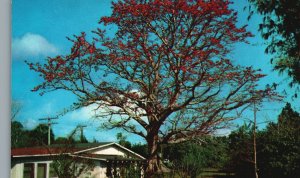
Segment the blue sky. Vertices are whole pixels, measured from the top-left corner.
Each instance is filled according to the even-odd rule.
[[[66,38],[84,31],[88,33],[99,26],[98,22],[101,16],[108,15],[111,13],[111,0],[105,0],[13,0],[12,8],[12,99],[21,103],[22,107],[17,120],[21,122],[27,129],[31,129],[39,123],[39,118],[50,117],[54,116],[73,103],[76,98],[72,95],[62,91],[58,91],[46,94],[42,96],[35,92],[30,91],[34,86],[41,82],[41,80],[38,75],[29,69],[23,60],[34,61],[43,61],[48,56],[67,53],[69,51],[71,44]],[[269,62],[270,56],[264,54],[265,43],[260,37],[257,27],[260,17],[255,15],[250,22],[247,22],[247,12],[243,12],[243,8],[246,4],[247,0],[236,0],[233,6],[239,13],[239,25],[248,24],[250,31],[256,36],[250,40],[251,44],[238,44],[231,55],[232,59],[238,64],[262,69],[263,73],[269,75],[260,82],[261,86],[265,86],[267,83],[278,82],[283,83],[279,90],[280,93],[285,87],[288,91],[293,92],[287,86],[288,77],[284,76],[279,77],[277,73],[272,71],[272,67]],[[56,136],[65,136],[75,128],[77,124],[86,124],[89,126],[85,128],[85,134],[89,140],[96,139],[100,141],[115,141],[115,136],[117,131],[107,131],[97,130],[97,126],[98,122],[91,119],[91,108],[83,108],[62,116],[53,127],[54,132]],[[285,103],[281,103],[266,103],[258,114],[260,120],[275,120]],[[127,134],[131,141],[136,142],[143,141],[137,137]],[[289,101],[293,103],[294,108],[300,112],[299,101]],[[251,117],[250,110],[245,117]]]

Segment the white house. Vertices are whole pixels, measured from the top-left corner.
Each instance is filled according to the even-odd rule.
[[[88,160],[93,162],[93,169],[79,176],[79,178],[83,178],[87,177],[92,178],[102,178],[113,177],[116,175],[121,175],[127,173],[128,175],[128,168],[139,171],[141,177],[143,177],[143,173],[145,158],[138,154],[116,143],[110,142],[106,143],[86,144],[79,144],[69,147],[65,145],[52,145],[47,147],[16,148],[11,150],[11,178],[57,178],[52,164],[63,156],[84,160]]]

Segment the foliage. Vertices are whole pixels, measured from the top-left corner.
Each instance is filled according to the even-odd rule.
[[[186,143],[184,144],[178,144],[174,147],[170,149],[172,149],[171,153],[173,154],[169,155],[170,161],[172,164],[171,168],[176,171],[177,175],[178,173],[180,177],[186,177],[190,176],[195,177],[199,174],[200,174],[202,170],[204,167],[206,159],[202,159],[206,156],[202,149],[201,149],[199,145],[194,144],[190,143]]]
[[[288,75],[293,78],[291,85],[298,83],[300,83],[300,22],[300,0],[263,0],[265,1],[258,0],[249,0],[255,8],[263,17],[263,22],[260,24],[259,29],[262,33],[263,38],[269,42],[269,43],[266,49],[266,53],[275,54],[275,69],[281,71],[279,72],[287,71]]]
[[[48,58],[45,64],[27,62],[31,70],[35,71],[43,78],[43,82],[32,90],[34,91],[47,92],[58,90],[70,91],[77,96],[78,100],[73,106],[74,109],[94,104],[103,111],[96,116],[105,120],[103,127],[108,129],[120,128],[143,137],[147,142],[149,156],[147,172],[154,172],[158,170],[159,159],[157,155],[159,143],[176,142],[192,138],[199,135],[207,134],[215,129],[225,127],[229,121],[235,119],[246,106],[252,102],[254,94],[263,98],[274,94],[270,88],[263,90],[255,90],[256,84],[263,75],[250,67],[245,68],[232,64],[228,56],[234,43],[246,42],[246,38],[253,35],[246,31],[246,26],[236,27],[237,13],[228,7],[231,3],[227,0],[202,1],[170,0],[163,1],[155,0],[146,1],[142,0],[120,0],[112,3],[113,11],[111,15],[100,19],[100,23],[107,29],[113,28],[117,32],[113,35],[108,35],[104,30],[99,28],[94,31],[95,36],[89,41],[85,33],[69,39],[73,44],[70,54]]]
[[[42,124],[40,124],[37,126],[32,130],[27,132],[29,134],[30,140],[30,146],[37,146],[48,145],[48,125]],[[52,129],[50,129],[50,142],[53,143],[54,141],[54,134]]]
[[[299,114],[292,109],[290,104],[288,103],[283,109],[281,113],[278,117],[278,122],[276,123],[272,122],[267,125],[266,129],[258,132],[257,135],[257,155],[258,171],[259,177],[267,178],[271,177],[274,178],[282,178],[284,177],[295,178],[300,176],[300,151],[300,119]],[[253,162],[252,127],[244,125],[236,131],[230,134],[229,139],[229,148],[231,151],[230,155],[231,159],[229,166],[236,173],[237,177],[254,177],[253,172],[254,166]]]
[[[191,141],[177,144],[173,144],[168,146],[164,149],[164,158],[170,161],[169,166],[171,169],[176,170],[177,174],[181,177],[185,177],[190,176],[195,177],[201,173],[205,168],[216,168],[220,169],[224,167],[228,160],[228,143],[226,137],[206,137],[199,142]]]
[[[79,126],[78,126],[70,133],[74,134],[71,136],[71,140],[72,139],[77,143],[88,143],[88,141],[86,137],[83,132],[83,128],[82,128]]]
[[[229,148],[230,152],[229,153],[230,159],[228,163],[227,168],[235,173],[237,177],[241,177],[250,178],[254,177],[254,171],[253,173],[254,168],[253,159],[253,148],[252,133],[251,126],[245,124],[242,126],[237,130],[233,132],[229,135]]]
[[[61,144],[72,143],[73,144],[77,142],[73,139],[75,138],[70,137],[72,138],[61,137],[57,137],[54,142],[56,144]]]
[[[129,149],[131,149],[132,146],[130,142],[126,140],[128,138],[126,136],[119,132],[116,136],[119,144]]]
[[[61,149],[61,153],[58,155],[52,156],[52,158],[53,162],[51,163],[52,169],[53,169],[56,176],[60,178],[76,178],[83,175],[87,174],[88,172],[94,168],[95,164],[93,160],[81,158],[79,156],[75,155],[67,154],[71,152],[74,147],[74,145],[70,144],[66,145]]]
[[[141,172],[142,170],[138,168],[136,168],[133,166],[129,166],[126,170],[126,174],[125,178],[140,178],[141,176]]]
[[[16,121],[13,121],[11,124],[11,147],[14,148],[25,147],[40,146],[47,145],[48,143],[48,127],[47,125],[43,125],[41,124],[36,127],[32,130],[25,130],[23,126],[20,122]],[[51,128],[50,131],[50,137],[52,144],[54,141],[54,134]]]
[[[135,165],[131,163],[132,164],[128,164],[119,168],[120,170],[118,174],[118,171],[115,171],[113,174],[113,175],[107,177],[114,177],[135,178],[140,178],[142,177],[141,174],[142,171],[140,166],[138,165],[140,164]]]
[[[11,104],[11,121],[15,121],[19,113],[22,108],[22,104],[20,102],[13,100]]]
[[[146,158],[147,156],[148,158],[148,154],[147,145],[145,144],[139,143],[135,144],[132,144],[132,143],[128,141],[126,136],[119,132],[116,136],[119,144],[131,150],[136,153],[137,153]]]
[[[210,158],[207,162],[207,167],[212,168],[223,169],[226,165],[228,162],[230,158],[228,152],[229,154],[229,141],[228,137],[222,136],[224,137],[215,137],[213,136],[206,139],[205,140],[205,144],[203,144],[203,149],[205,149],[209,151]]]
[[[300,177],[300,151],[300,118],[299,113],[295,112],[291,107],[292,106],[288,103],[283,109],[281,113],[278,118],[278,123],[270,123],[265,131],[261,133],[260,140],[260,151],[258,155],[258,160],[260,171],[260,176],[266,178],[270,177],[279,178],[284,177],[295,178]]]
[[[24,133],[24,128],[21,122],[17,121],[17,117],[21,109],[21,104],[18,102],[13,100],[11,104],[11,147],[14,148],[25,146],[26,142],[24,142],[25,138]]]
[[[77,141],[74,140],[74,136],[77,132],[77,128],[70,133],[70,135],[66,138],[60,137],[57,141],[61,142],[61,144],[59,145],[49,146],[47,147],[49,152],[49,154],[53,154],[51,149],[58,149],[59,153],[56,153],[50,157],[53,161],[51,165],[55,175],[56,176],[60,178],[76,178],[80,176],[85,175],[91,170],[95,167],[95,162],[91,159],[81,158],[81,156],[84,157],[87,155],[72,155],[72,152],[77,149],[75,149],[77,143],[82,143],[79,141],[81,140]]]
[[[148,157],[148,153],[147,146],[146,144],[138,143],[136,144],[132,144],[131,150],[137,153],[146,158]]]
[[[65,144],[70,143],[68,144],[83,143],[89,143],[89,142],[83,132],[83,127],[80,125],[79,125],[73,129],[69,134],[67,137],[58,137],[55,141],[55,143],[60,143]]]
[[[59,155],[51,164],[56,176],[57,176],[60,178],[76,178],[84,174],[93,169],[93,162],[89,160],[85,159],[78,159],[73,158],[68,155]]]
[[[11,147],[14,148],[22,147],[26,146],[28,139],[28,137],[25,133],[23,125],[19,122],[18,121],[15,121],[11,122]]]

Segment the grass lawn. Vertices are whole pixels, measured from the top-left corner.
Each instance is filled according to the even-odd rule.
[[[232,173],[227,173],[217,169],[209,168],[210,169],[205,169],[203,173],[202,173],[196,178],[233,178],[234,176],[234,174]]]
[[[221,170],[210,168],[206,168],[208,169],[204,169],[204,171],[198,176],[196,177],[199,178],[234,178],[234,173],[227,173]],[[164,176],[158,176],[155,178],[181,178],[178,174],[172,175],[172,173],[164,173]]]

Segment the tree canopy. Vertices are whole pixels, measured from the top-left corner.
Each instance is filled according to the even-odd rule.
[[[256,11],[260,13],[263,17],[263,22],[260,24],[259,29],[262,33],[262,37],[269,43],[265,51],[275,56],[272,60],[274,64],[274,69],[282,72],[286,72],[293,79],[291,85],[300,83],[300,17],[300,0],[263,0],[265,1],[257,0],[249,0],[255,8]]]
[[[247,42],[245,38],[253,36],[246,30],[246,26],[236,27],[237,13],[228,6],[232,3],[227,0],[201,1],[169,0],[164,1],[154,0],[147,1],[141,0],[121,0],[112,3],[112,15],[101,18],[100,23],[105,27],[96,29],[92,38],[86,36],[83,31],[82,34],[68,39],[74,44],[69,54],[49,58],[45,64],[28,62],[30,69],[38,73],[45,80],[32,90],[43,93],[58,90],[71,91],[78,99],[73,108],[78,108],[90,105],[95,105],[99,111],[96,116],[105,120],[103,127],[110,129],[119,128],[142,137],[147,141],[148,149],[148,170],[152,172],[158,169],[157,147],[159,143],[176,142],[209,133],[218,128],[226,127],[227,123],[236,118],[247,105],[252,102],[255,97],[263,98],[274,94],[270,88],[263,90],[256,90],[257,83],[264,75],[250,67],[243,67],[233,64],[228,57],[233,45],[240,42]],[[104,29],[116,29],[116,34],[107,33]]]
[[[296,178],[300,176],[299,168],[300,154],[300,118],[298,113],[292,109],[291,104],[287,103],[278,117],[276,121],[268,123],[265,129],[257,132],[257,159],[258,173],[259,177],[266,178],[272,177],[273,178],[281,178],[283,177]],[[254,166],[253,157],[253,135],[251,127],[244,126],[231,133],[229,137],[230,162],[228,167],[232,169],[238,177],[254,177],[253,170]]]
[[[278,117],[277,123],[269,123],[265,131],[261,133],[259,140],[260,142],[260,151],[258,156],[258,160],[260,165],[261,175],[263,177],[272,177],[276,178],[285,177],[295,178],[300,176],[300,171],[299,173],[300,165],[299,163],[300,159],[300,151],[300,118],[299,113],[292,109],[291,104],[287,103]]]

